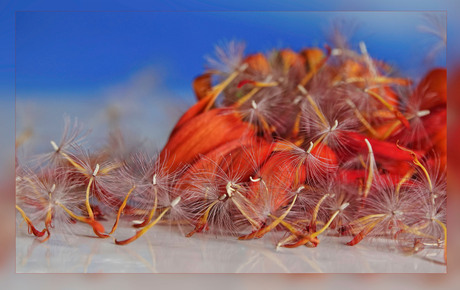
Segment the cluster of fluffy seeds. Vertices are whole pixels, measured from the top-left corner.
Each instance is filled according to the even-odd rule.
[[[220,48],[204,74],[196,78],[193,84],[198,101],[178,121],[165,147],[157,154],[148,154],[146,149],[121,150],[123,137],[99,150],[88,151],[82,146],[81,127],[66,120],[66,129],[59,144],[51,140],[50,153],[17,162],[17,208],[35,236],[48,239],[51,231],[70,228],[73,223],[86,223],[98,237],[105,238],[115,235],[117,244],[131,243],[158,223],[180,227],[188,237],[201,232],[237,236],[242,240],[260,238],[271,232],[285,233],[277,243],[277,247],[317,246],[320,242],[319,236],[333,233],[350,236],[349,246],[356,244],[366,237],[378,237],[407,252],[416,252],[429,248],[446,247],[446,73],[444,68],[433,69],[417,84],[394,73],[392,67],[371,57],[362,42],[358,53],[343,46],[305,49],[297,53],[289,49],[245,55],[243,45],[230,43],[227,49]],[[121,218],[138,229],[135,235],[121,240],[115,232]],[[114,221],[111,230],[106,230],[100,221],[110,219]],[[43,223],[43,230],[37,229]]]

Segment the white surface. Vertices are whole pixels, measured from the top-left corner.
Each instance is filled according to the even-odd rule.
[[[301,247],[293,249],[283,248],[276,252],[274,237],[269,235],[260,240],[239,241],[234,238],[215,237],[208,234],[196,234],[189,239],[175,231],[171,231],[168,227],[160,226],[153,228],[137,241],[125,246],[116,246],[111,238],[101,239],[92,237],[89,230],[88,236],[75,235],[70,237],[53,234],[48,242],[40,243],[33,237],[27,234],[27,229],[22,226],[17,228],[16,249],[16,272],[21,273],[27,272],[54,273],[75,272],[79,273],[86,272],[108,273],[113,272],[142,273],[146,272],[155,273],[297,273],[385,273],[393,272],[402,273],[446,273],[446,267],[443,263],[443,250],[432,252],[427,256],[425,252],[412,256],[407,256],[376,247],[375,243],[363,242],[353,247],[344,245],[351,237],[322,237],[318,248]],[[133,235],[134,229],[123,227],[117,230],[114,236],[123,239]]]

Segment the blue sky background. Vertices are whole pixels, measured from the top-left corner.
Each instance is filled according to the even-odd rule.
[[[12,0],[5,0],[0,2],[0,36],[2,44],[0,48],[0,98],[5,102],[11,102],[14,91],[14,69],[15,11],[117,11],[121,10],[138,11],[152,10],[173,11],[188,11],[192,10],[209,11],[222,11],[235,10],[239,11],[252,10],[274,11],[285,10],[292,10],[297,11],[301,10],[314,11],[332,10],[343,11],[369,11],[382,10],[391,11],[396,10],[411,11],[443,10],[448,11],[448,27],[453,28],[448,30],[449,47],[458,47],[460,43],[455,27],[460,27],[460,17],[456,17],[459,6],[458,0],[420,0],[402,1],[398,0],[378,1],[361,1],[357,0],[341,1],[329,1],[315,0],[307,1],[297,0],[285,1],[265,0],[243,1],[228,0],[214,1],[198,1],[194,0],[182,1],[113,0],[106,0],[94,1],[90,0],[68,1],[47,0],[49,1],[27,0],[16,1]],[[450,60],[459,59],[455,50],[451,49],[447,52]],[[381,26],[388,26],[390,32],[394,22],[390,19],[382,22]],[[394,33],[399,34],[399,30],[393,30]],[[208,48],[205,53],[210,53]]]
[[[169,90],[177,93],[180,98],[190,94],[192,79],[203,71],[206,55],[212,55],[216,44],[230,40],[240,40],[246,43],[248,53],[286,47],[296,50],[309,46],[323,46],[326,42],[332,23],[339,19],[350,25],[356,24],[357,28],[352,40],[356,44],[362,40],[366,42],[370,55],[396,65],[405,73],[416,77],[428,68],[423,60],[435,42],[430,40],[431,36],[421,32],[420,27],[425,21],[423,12],[18,12],[16,18],[16,95],[18,99],[29,98],[55,98],[57,94],[76,95],[80,98],[96,98],[103,88],[122,81],[132,74],[147,67],[157,68],[160,83]],[[445,58],[438,58],[437,64],[444,65]]]

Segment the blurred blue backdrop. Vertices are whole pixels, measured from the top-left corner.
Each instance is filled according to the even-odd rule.
[[[146,67],[155,67],[162,85],[175,92],[180,98],[192,90],[190,85],[193,78],[202,72],[205,61],[204,56],[213,54],[214,45],[231,40],[238,40],[246,43],[248,53],[286,47],[296,50],[309,46],[323,46],[328,40],[333,23],[340,20],[348,26],[357,26],[351,41],[355,44],[364,40],[371,55],[396,65],[406,74],[417,77],[431,65],[445,65],[445,57],[439,57],[429,64],[425,62],[427,56],[436,43],[432,36],[419,30],[422,25],[427,25],[424,12],[18,12],[16,19],[16,54],[17,98],[49,97],[55,98],[57,94],[68,93],[82,97],[97,95],[102,88],[124,80],[130,75]],[[445,21],[445,12],[433,13]]]

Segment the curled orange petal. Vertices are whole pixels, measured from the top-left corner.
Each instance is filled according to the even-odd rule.
[[[245,123],[230,110],[223,108],[219,108],[208,111],[197,116],[185,123],[174,132],[160,154],[160,160],[164,160],[166,168],[172,172],[179,168],[182,165],[188,164],[195,160],[201,154],[205,155],[214,149],[228,142],[239,139],[243,136],[253,136],[254,132],[247,123]]]
[[[194,93],[195,93],[197,100],[201,100],[207,96],[211,92],[212,88],[212,76],[209,72],[199,76],[194,79],[193,84]]]
[[[419,98],[425,96],[421,105],[420,110],[430,109],[437,106],[442,105],[446,105],[447,95],[447,72],[445,68],[436,68],[427,73],[427,74],[421,81],[417,87],[415,91],[411,101],[417,101],[413,99]]]
[[[271,69],[270,65],[265,56],[261,53],[258,53],[250,55],[243,61],[248,64],[248,69],[249,71],[253,71],[263,74],[261,75],[266,75],[270,73]]]

